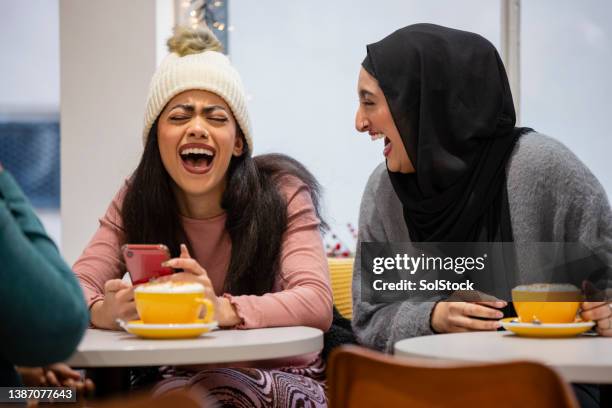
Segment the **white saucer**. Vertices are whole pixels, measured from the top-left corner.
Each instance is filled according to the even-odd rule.
[[[198,329],[203,328],[211,330],[218,328],[218,322],[214,321],[210,323],[196,322],[195,323],[181,324],[176,323],[170,324],[150,324],[144,323],[140,320],[131,320],[133,321],[119,323],[125,329],[131,328],[154,329],[172,330],[185,329]]]
[[[580,328],[591,327],[595,325],[595,322],[591,321],[587,321],[585,322],[559,323],[540,323],[540,324],[520,322],[504,322],[502,323],[504,327],[507,326],[522,328],[546,328],[551,329]]]
[[[205,323],[201,320],[193,323],[183,324],[150,324],[144,323],[140,320],[135,320],[127,322],[117,320],[121,327],[128,332],[144,338],[161,339],[193,338],[218,328],[218,322],[214,321],[209,323]]]
[[[515,319],[517,318],[506,318],[501,321],[504,329],[511,331],[520,336],[533,337],[569,337],[578,335],[588,330],[596,324],[592,321],[580,321],[569,323],[543,323],[537,324],[526,322],[520,322]]]

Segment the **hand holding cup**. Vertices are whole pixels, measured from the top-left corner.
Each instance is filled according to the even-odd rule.
[[[176,273],[171,275],[162,277],[156,280],[156,282],[164,282],[168,281],[175,282],[193,282],[201,284],[204,288],[204,297],[212,302],[214,311],[219,311],[219,300],[216,295],[212,284],[205,269],[194,259],[190,255],[188,250],[185,244],[181,244],[181,252],[180,257],[171,259],[163,263],[162,266],[177,269],[183,269],[183,272]]]
[[[581,318],[584,320],[592,320],[596,322],[596,330],[601,336],[612,337],[612,304],[605,302],[583,302],[581,305]]]
[[[503,318],[503,313],[499,309],[506,306],[507,302],[485,294],[479,293],[470,293],[457,291],[448,300],[438,302],[432,311],[431,324],[433,330],[438,333],[445,333],[475,331],[488,331],[497,330],[501,325],[500,319]]]
[[[112,279],[105,283],[103,300],[94,304],[91,310],[91,318],[94,326],[107,329],[120,330],[117,319],[128,321],[138,319],[134,297],[134,288],[129,284],[119,279]]]
[[[587,301],[581,303],[581,311],[580,315],[583,320],[592,320],[596,322],[596,331],[602,336],[612,337],[612,304],[608,301],[612,296],[612,290],[608,288],[601,290],[596,287],[591,282],[585,281],[582,286]]]

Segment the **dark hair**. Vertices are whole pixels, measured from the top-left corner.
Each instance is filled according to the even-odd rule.
[[[279,261],[283,236],[287,226],[287,202],[279,190],[282,176],[295,176],[308,186],[317,215],[321,221],[321,229],[326,229],[327,225],[322,218],[320,208],[320,186],[312,174],[299,162],[287,156],[279,154],[269,154],[252,157],[245,142],[245,150],[241,156],[232,158],[228,170],[227,184],[221,203],[227,214],[226,227],[232,242],[231,260],[223,291],[236,295],[248,294],[261,295],[270,291],[279,272]],[[191,247],[182,226],[177,203],[172,187],[173,181],[163,165],[157,142],[157,122],[151,128],[141,160],[128,185],[121,212],[126,242],[142,244],[166,244],[174,257],[180,254],[180,243],[184,242]]]

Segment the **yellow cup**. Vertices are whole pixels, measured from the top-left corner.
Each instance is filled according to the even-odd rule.
[[[569,323],[574,322],[582,300],[582,292],[577,287],[567,284],[543,284],[524,285],[516,287],[512,291],[512,298],[515,309],[521,322],[532,323],[530,322],[551,323]]]
[[[152,283],[140,285],[135,289],[134,293],[136,306],[139,316],[144,323],[151,324],[181,324],[192,323],[198,320],[203,307],[205,307],[204,323],[209,323],[213,321],[214,315],[214,307],[212,302],[204,297],[204,287],[198,283],[184,283],[167,282],[163,283]]]

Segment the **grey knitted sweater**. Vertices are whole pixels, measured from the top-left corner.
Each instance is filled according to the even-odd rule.
[[[552,138],[534,132],[521,136],[515,147],[506,169],[508,198],[514,238],[515,242],[582,242],[589,246],[605,245],[612,250],[612,217],[606,193],[598,181],[585,165],[566,147]],[[433,334],[430,324],[433,302],[422,303],[404,302],[373,304],[361,300],[360,242],[409,242],[410,238],[402,213],[402,205],[394,191],[384,162],[371,173],[361,201],[357,250],[353,275],[353,328],[360,343],[370,347],[389,352],[393,350],[394,343],[405,338]]]

